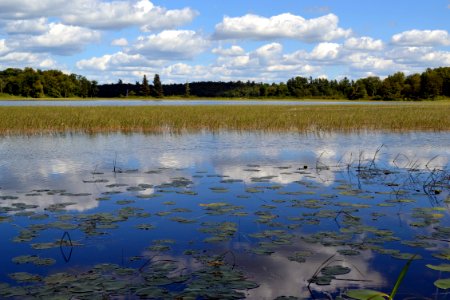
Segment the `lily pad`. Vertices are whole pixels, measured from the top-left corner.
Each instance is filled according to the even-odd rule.
[[[446,264],[436,265],[427,264],[426,266],[429,268],[437,271],[450,272],[450,264]]]
[[[350,290],[346,292],[346,296],[347,296],[353,299],[364,300],[385,300],[391,298],[386,294],[378,291],[363,289],[359,290]]]
[[[325,275],[331,275],[333,276],[338,275],[342,275],[347,274],[351,272],[351,269],[347,267],[336,265],[338,266],[328,266],[321,269],[321,273]]]
[[[450,287],[450,278],[446,278],[448,279],[440,279],[434,282],[434,285],[439,288],[442,289],[449,289]]]

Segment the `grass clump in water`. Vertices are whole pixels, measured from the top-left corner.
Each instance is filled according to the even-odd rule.
[[[0,107],[0,135],[80,132],[84,133],[131,132],[157,133],[170,132],[192,132],[206,130],[210,131],[233,130],[296,132],[341,131],[383,130],[396,131],[450,131],[450,105],[446,103],[409,103],[369,105],[351,105],[271,106],[174,106],[122,107]]]

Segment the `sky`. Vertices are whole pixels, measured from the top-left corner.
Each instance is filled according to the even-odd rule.
[[[152,79],[154,74],[159,74],[163,83],[180,83],[198,81],[233,81],[280,82],[296,76],[335,79],[375,76],[385,77],[399,71],[409,74],[422,72],[427,68],[450,66],[450,0],[360,0],[231,0],[223,1],[201,0],[39,0],[0,0],[0,69],[30,67],[43,70],[56,69],[85,76],[100,83],[131,82],[142,81],[143,74]]]

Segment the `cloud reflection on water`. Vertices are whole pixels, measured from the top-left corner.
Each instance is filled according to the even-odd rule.
[[[82,135],[36,137],[12,137],[2,138],[0,152],[0,194],[4,195],[18,191],[27,192],[38,189],[64,189],[73,193],[89,193],[93,196],[69,199],[78,203],[70,208],[80,211],[95,208],[99,205],[95,199],[105,189],[104,185],[114,183],[124,183],[132,186],[141,183],[156,185],[171,181],[172,177],[181,176],[191,180],[193,172],[205,169],[235,179],[242,179],[247,184],[251,183],[251,177],[274,176],[268,180],[275,184],[286,184],[305,179],[305,175],[294,173],[295,169],[306,165],[311,173],[317,165],[330,166],[356,164],[360,158],[364,161],[369,161],[375,157],[375,163],[388,167],[407,166],[409,161],[422,168],[429,162],[429,168],[447,166],[450,158],[450,134],[441,133],[434,137],[434,133],[400,134],[373,133],[364,135],[326,134],[322,136],[309,136],[294,134],[273,134],[229,133],[213,134],[203,133],[180,135],[125,135],[115,134],[90,137]],[[51,204],[67,201],[64,197],[29,197],[21,196],[20,201],[29,204],[34,203],[42,209]],[[336,175],[332,170],[323,169],[308,179],[326,187],[334,182]],[[134,174],[116,174],[112,172],[114,162],[123,170],[137,168],[138,172]],[[161,167],[186,170],[166,172],[159,174],[147,174],[143,172]],[[82,181],[90,178],[105,178],[109,183],[87,184]],[[260,171],[256,173],[250,173],[244,170],[248,164],[258,164]],[[427,142],[438,138],[442,141],[439,145],[430,146]],[[289,164],[292,168],[284,171],[275,167]],[[102,175],[91,175],[93,171],[105,173]],[[400,152],[403,158],[394,162]],[[408,140],[408,146],[405,150],[404,138]],[[376,156],[375,154],[380,145],[384,145]]]

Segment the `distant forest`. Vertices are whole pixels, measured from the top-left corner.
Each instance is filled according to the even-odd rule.
[[[47,97],[56,98],[78,97],[85,98],[94,97],[105,98],[128,97],[153,97],[160,98],[165,96],[188,97],[202,97],[213,98],[217,97],[236,98],[304,98],[342,99],[403,100],[434,99],[445,97],[450,97],[450,67],[442,67],[433,69],[428,69],[420,74],[406,75],[400,71],[383,79],[373,76],[359,79],[355,81],[344,78],[338,81],[319,78],[294,77],[285,82],[268,84],[251,81],[244,82],[240,81],[220,82],[211,81],[189,82],[182,84],[162,84],[159,75],[156,73],[151,84],[145,75],[141,82],[131,83],[124,83],[119,79],[117,83],[99,84],[95,81],[90,81],[84,76],[73,74],[68,75],[58,70],[43,70],[9,68],[0,72],[0,93],[18,96],[37,98]]]

